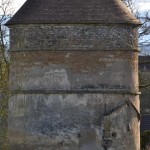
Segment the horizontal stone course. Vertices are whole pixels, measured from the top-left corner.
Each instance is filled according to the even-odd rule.
[[[11,53],[11,61],[12,61],[10,74],[11,76],[10,83],[12,90],[25,91],[40,91],[48,91],[54,93],[65,91],[76,92],[101,91],[109,91],[131,93],[138,93],[138,80],[137,71],[138,67],[136,64],[138,57],[138,53],[131,52],[117,51],[113,51],[109,55],[107,51],[87,51],[89,52],[81,51],[82,52],[74,51],[37,51],[39,52],[34,51],[30,52],[16,52]]]
[[[56,25],[52,24],[48,25],[40,24],[42,25],[21,25],[11,26],[10,32],[11,32],[10,40],[11,44],[10,51],[32,50],[125,50],[129,50],[133,51],[138,49],[137,41],[136,30],[129,26],[123,25],[114,25],[110,26],[100,25],[84,25],[84,26],[79,24],[75,25]]]

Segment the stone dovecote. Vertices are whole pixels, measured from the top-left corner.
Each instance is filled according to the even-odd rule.
[[[120,0],[39,0],[28,0],[6,25],[10,27],[10,56],[11,60],[10,77],[10,88],[13,94],[10,98],[9,103],[9,140],[10,150],[111,150],[140,150],[140,138],[139,129],[140,123],[139,100],[138,65],[138,56],[137,29],[140,23],[130,12]]]

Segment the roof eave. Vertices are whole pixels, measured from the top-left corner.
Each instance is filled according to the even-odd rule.
[[[70,21],[66,20],[62,21],[63,20],[59,21],[60,20],[56,21],[58,20],[52,21],[30,21],[26,22],[18,21],[11,21],[11,20],[6,23],[5,25],[9,27],[9,26],[14,25],[20,25],[35,24],[103,24],[110,25],[115,24],[116,26],[116,24],[120,25],[120,24],[124,25],[128,25],[138,27],[142,25],[142,23],[137,19],[130,21],[127,22],[121,21],[112,22],[107,20],[108,21],[102,21],[94,20],[96,21],[81,20],[76,21],[78,20],[76,20],[72,21],[74,20]]]

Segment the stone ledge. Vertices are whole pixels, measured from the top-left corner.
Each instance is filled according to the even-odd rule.
[[[80,90],[74,89],[76,90],[48,90],[50,91],[44,90],[12,90],[11,93],[14,94],[67,94],[65,93],[70,94],[77,94],[75,93],[79,94],[77,93],[81,94],[84,93],[82,94],[88,93],[86,94],[91,93],[95,94],[93,93],[104,94],[124,94],[135,95],[139,95],[142,93],[140,92],[124,91],[115,91],[111,90],[113,91],[109,90],[111,91],[105,90],[97,90],[93,89],[95,90],[90,89],[84,90]]]

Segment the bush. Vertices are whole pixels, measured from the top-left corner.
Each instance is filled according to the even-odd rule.
[[[149,150],[148,145],[149,147],[150,141],[150,131],[146,131],[142,133],[141,134],[141,150]]]

